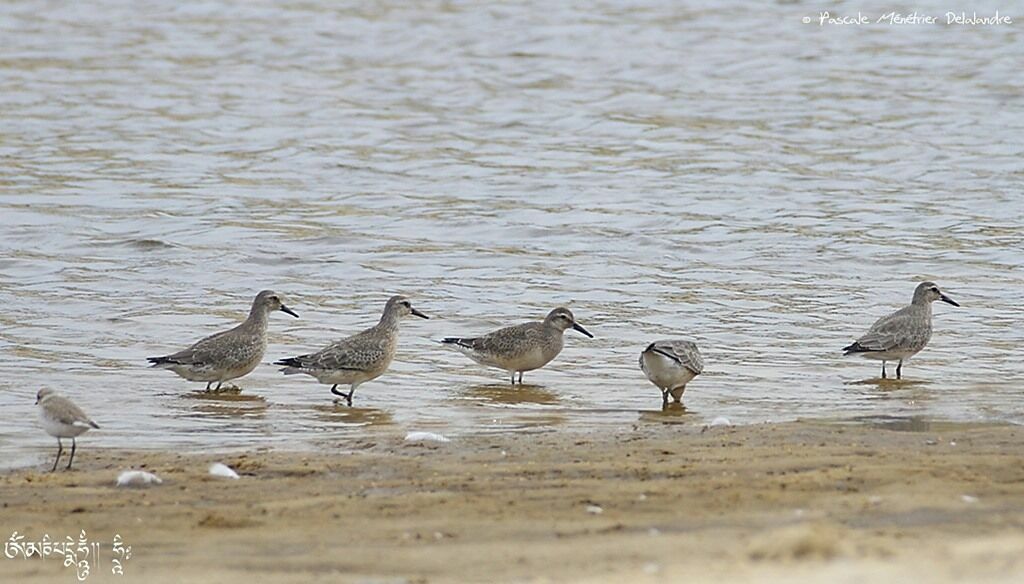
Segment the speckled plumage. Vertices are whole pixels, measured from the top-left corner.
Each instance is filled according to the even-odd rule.
[[[923,282],[916,287],[911,304],[876,321],[865,334],[852,344],[844,348],[844,355],[857,354],[867,358],[882,360],[882,379],[886,378],[885,362],[889,360],[898,360],[897,379],[901,378],[901,372],[903,361],[907,360],[922,350],[929,343],[932,332],[932,315],[931,304],[936,300],[941,300],[955,306],[960,306],[939,290],[933,282]]]
[[[39,417],[45,431],[58,439],[58,452],[51,471],[55,471],[62,452],[62,445],[61,438],[71,438],[73,442],[72,449],[66,469],[70,469],[72,465],[76,446],[76,437],[91,429],[99,429],[98,425],[93,421],[75,404],[69,399],[58,394],[53,389],[43,388],[37,394],[36,403],[39,407]]]
[[[523,372],[538,369],[550,362],[560,353],[563,347],[563,334],[568,328],[572,328],[592,338],[594,337],[575,321],[573,314],[569,309],[560,307],[552,310],[542,322],[532,322],[503,328],[483,336],[470,338],[458,337],[449,337],[441,340],[441,343],[459,350],[477,363],[511,372],[513,385],[518,371],[521,384]]]
[[[663,406],[668,405],[668,396],[672,395],[676,403],[680,403],[686,384],[703,371],[704,365],[703,359],[696,345],[687,340],[661,340],[651,343],[639,356],[639,366],[649,380],[661,390],[663,399]]]
[[[207,391],[213,382],[219,383],[216,389],[220,389],[222,383],[246,375],[256,368],[262,360],[267,344],[267,325],[270,312],[280,310],[297,317],[295,313],[283,304],[281,296],[271,290],[263,290],[255,297],[248,318],[234,328],[206,337],[184,350],[165,356],[147,358],[153,367],[167,369],[190,381],[207,382]]]
[[[381,318],[377,324],[357,334],[335,342],[318,352],[280,360],[274,363],[283,366],[281,371],[287,375],[296,374],[305,374],[316,378],[320,383],[332,385],[331,392],[345,398],[350,407],[355,389],[362,383],[377,378],[387,370],[397,351],[399,324],[402,318],[408,315],[428,318],[410,305],[409,300],[402,296],[394,296],[388,300]],[[350,385],[350,391],[346,394],[337,390],[337,385]]]

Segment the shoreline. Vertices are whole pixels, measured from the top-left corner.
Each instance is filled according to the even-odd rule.
[[[950,432],[994,428],[1019,428],[1024,432],[1024,425],[999,419],[963,420],[911,415],[861,415],[846,417],[821,417],[776,421],[730,422],[728,418],[703,416],[703,423],[697,421],[697,412],[688,411],[639,410],[614,410],[615,415],[630,411],[638,416],[636,420],[583,424],[532,424],[516,429],[467,430],[434,424],[389,424],[364,426],[361,437],[331,437],[328,432],[319,441],[269,442],[242,443],[234,435],[229,445],[212,449],[199,443],[154,443],[128,448],[120,445],[106,446],[103,433],[86,433],[80,440],[75,469],[80,455],[88,457],[90,452],[125,453],[157,453],[174,452],[197,457],[209,455],[225,457],[242,454],[316,455],[320,450],[342,443],[355,445],[354,450],[362,450],[367,442],[401,442],[406,433],[424,431],[438,433],[464,444],[482,440],[499,439],[503,436],[559,434],[584,438],[620,433],[628,427],[672,428],[689,433],[706,431],[720,427],[737,429],[770,426],[804,425],[883,430],[906,433]],[[0,452],[8,458],[0,460],[0,475],[33,470],[42,471],[52,463],[55,452],[55,439],[38,431],[33,444],[10,449],[14,452]],[[66,462],[70,444],[68,438],[62,461]],[[528,412],[537,416],[560,412]],[[720,418],[729,423],[720,426],[714,423]],[[375,413],[383,410],[365,409]]]
[[[94,448],[79,450],[74,471],[50,474],[39,468],[0,471],[0,536],[6,543],[14,530],[34,541],[46,533],[54,541],[84,531],[103,544],[98,565],[86,581],[153,582],[208,579],[231,583],[260,578],[289,582],[328,581],[448,582],[465,581],[822,581],[841,576],[883,582],[922,578],[930,582],[1017,582],[1024,575],[1024,428],[1010,425],[946,426],[910,431],[819,421],[709,427],[681,424],[638,424],[611,432],[549,432],[459,436],[446,443],[405,444],[403,432],[379,432],[355,442],[342,453],[256,451],[210,454]],[[0,557],[0,577],[14,581],[77,581],[73,570],[54,558],[27,560]],[[130,467],[156,472],[165,483],[146,489],[115,488],[117,473]],[[109,542],[116,532],[134,549],[121,577],[111,576]],[[223,461],[243,475],[238,481],[208,476],[208,466]]]

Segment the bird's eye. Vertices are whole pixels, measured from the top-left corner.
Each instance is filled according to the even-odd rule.
[[[406,301],[402,304],[406,307],[412,308],[411,307],[411,303],[407,301]]]
[[[940,292],[938,288],[937,287],[933,287],[931,290],[934,292],[938,293]]]

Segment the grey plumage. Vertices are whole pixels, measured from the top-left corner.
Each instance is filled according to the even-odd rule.
[[[898,360],[897,379],[901,379],[903,361],[907,360],[922,350],[930,340],[932,332],[932,315],[931,304],[938,299],[955,306],[961,306],[947,296],[933,282],[925,281],[916,287],[911,304],[876,321],[864,335],[843,349],[845,355],[858,354],[867,358],[882,360],[882,379],[887,377],[885,366],[887,360]]]
[[[639,366],[649,380],[661,390],[663,399],[663,407],[668,405],[668,396],[671,395],[676,403],[680,403],[686,384],[703,371],[704,361],[696,345],[692,342],[684,340],[660,340],[652,343],[639,355]]]
[[[573,314],[568,308],[560,307],[551,311],[542,322],[532,322],[503,328],[480,337],[449,337],[442,339],[441,343],[460,351],[479,364],[509,371],[512,375],[512,383],[515,384],[515,374],[519,372],[519,382],[522,383],[523,372],[538,369],[550,362],[560,353],[563,347],[563,333],[570,327],[593,339],[593,335],[576,322]]]
[[[388,300],[380,320],[376,325],[350,337],[335,342],[317,352],[279,360],[275,364],[284,366],[280,369],[285,375],[304,374],[314,377],[321,383],[332,385],[331,392],[344,398],[350,407],[355,389],[361,384],[380,376],[387,370],[397,350],[399,323],[404,316],[412,315],[427,319],[426,315],[413,308],[409,300],[403,296],[394,296]],[[350,390],[347,394],[337,390],[337,385],[350,385]]]
[[[91,429],[99,429],[99,425],[93,421],[75,404],[69,399],[48,388],[42,388],[37,394],[36,403],[39,407],[39,417],[45,431],[58,439],[58,452],[51,471],[55,471],[62,452],[62,438],[72,438],[72,449],[66,469],[71,469],[76,448],[76,437]]]
[[[280,295],[270,290],[263,290],[256,296],[247,319],[232,329],[206,337],[184,350],[165,356],[147,358],[153,367],[167,369],[190,381],[208,382],[205,389],[209,390],[212,383],[217,382],[217,390],[226,381],[244,376],[253,370],[262,360],[267,344],[266,333],[269,313],[279,310],[295,317],[299,316],[285,305]]]

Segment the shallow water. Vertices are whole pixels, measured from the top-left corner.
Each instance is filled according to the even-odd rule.
[[[644,423],[706,423],[720,415],[738,423],[813,418],[899,417],[966,422],[1024,422],[1021,361],[1024,87],[1020,27],[829,27],[800,24],[809,8],[787,3],[718,9],[715,3],[519,3],[501,8],[449,2],[340,3],[302,2],[89,3],[18,2],[1,7],[0,186],[0,466],[52,457],[52,440],[39,431],[32,403],[39,386],[54,386],[78,401],[103,427],[83,443],[185,449],[276,446],[345,448],[382,428],[467,433],[599,428]],[[327,387],[297,376],[284,378],[269,364],[373,324],[388,294],[407,293],[432,320],[405,322],[400,353],[388,374],[359,388],[354,410],[332,405]],[[145,369],[145,356],[168,353],[243,317],[256,290],[282,291],[302,319],[274,314],[266,364],[240,382],[240,396],[205,396],[170,372]],[[527,387],[511,391],[502,372],[483,369],[431,340],[538,318],[558,304],[568,304],[596,339],[568,332],[565,352],[546,369],[526,374]],[[906,303],[917,281],[934,278],[963,308],[937,304],[933,343],[905,367],[906,383],[877,383],[877,362],[840,358],[840,349],[880,316]],[[708,367],[687,389],[687,412],[657,413],[660,397],[635,366],[639,349],[657,337],[695,338]]]

